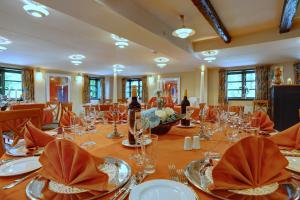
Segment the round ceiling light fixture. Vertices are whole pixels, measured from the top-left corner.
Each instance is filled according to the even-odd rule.
[[[3,45],[11,44],[12,42],[8,39],[2,36],[0,36],[0,44]]]
[[[126,67],[123,65],[119,64],[115,64],[114,63],[113,68],[120,69],[124,69]]]
[[[27,12],[26,13],[32,16],[37,18],[41,18],[49,15],[49,11],[48,11],[46,6],[40,4],[32,1],[24,1],[26,2],[24,6],[23,5],[23,9]]]
[[[70,55],[68,58],[71,60],[84,60],[86,57],[84,55],[80,54],[72,54],[74,55]]]
[[[1,46],[0,47],[0,52],[6,51],[7,49],[7,47]]]
[[[186,27],[185,28],[184,21],[184,15],[180,15],[180,18],[182,22],[182,27],[177,29],[172,32],[172,34],[174,37],[178,37],[182,39],[185,39],[195,34],[195,31],[193,29]]]
[[[203,51],[200,53],[204,56],[208,56],[208,57],[212,56],[216,56],[218,54],[218,50],[210,50],[206,51]]]
[[[117,46],[119,48],[124,48],[128,46],[129,46],[128,40],[117,35],[113,34],[111,34],[111,38],[115,41],[115,46]]]
[[[78,65],[82,64],[82,61],[78,60],[73,60],[71,61],[74,65]]]
[[[161,68],[165,68],[163,67],[167,66],[167,62],[171,61],[170,60],[169,58],[163,57],[156,57],[158,58],[154,58],[154,60],[156,63],[157,67]]]
[[[168,65],[165,63],[157,63],[157,65],[159,68],[163,68]]]
[[[217,59],[215,58],[217,57],[208,57],[204,58],[204,60],[210,63],[211,62]]]

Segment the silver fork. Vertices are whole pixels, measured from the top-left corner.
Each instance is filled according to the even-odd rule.
[[[186,177],[184,173],[184,170],[183,169],[179,169],[175,172],[177,172],[179,178],[179,182],[189,187],[193,192],[195,196],[195,200],[199,200],[198,196],[194,189],[190,186]]]
[[[192,187],[190,187],[187,179],[184,174],[183,170],[182,169],[176,170],[176,166],[174,164],[170,164],[168,165],[169,173],[171,180],[182,183],[183,184],[187,186],[191,189],[195,196],[195,200],[199,200],[198,196]]]

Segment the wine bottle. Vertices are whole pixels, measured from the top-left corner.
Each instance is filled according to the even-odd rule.
[[[136,144],[135,138],[134,136],[134,132],[136,128],[135,126],[136,124],[136,119],[141,117],[141,105],[138,101],[137,96],[137,88],[136,86],[132,86],[132,97],[131,102],[128,107],[128,123],[129,127],[128,138],[129,144],[133,145]]]
[[[184,97],[181,103],[181,114],[185,114],[186,116],[185,118],[181,120],[181,125],[184,126],[190,126],[190,121],[189,117],[191,117],[186,114],[186,107],[191,105],[190,104],[190,103],[187,97],[187,90],[186,88],[184,95]]]

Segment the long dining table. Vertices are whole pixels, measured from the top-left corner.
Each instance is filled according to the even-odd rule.
[[[159,136],[157,148],[157,160],[155,173],[148,175],[144,181],[156,179],[170,179],[168,168],[168,164],[175,164],[177,169],[182,169],[191,161],[204,158],[204,152],[211,151],[222,153],[232,144],[226,139],[226,135],[222,132],[218,132],[208,141],[201,141],[201,148],[198,150],[184,151],[183,148],[184,137],[188,136],[192,136],[198,133],[199,129],[198,125],[193,128],[181,128],[174,126],[167,134]],[[99,124],[95,133],[87,134],[75,141],[80,142],[79,140],[91,140],[97,143],[88,149],[94,155],[101,157],[109,156],[121,159],[127,162],[132,168],[134,172],[136,169],[134,161],[130,159],[130,155],[134,152],[134,148],[130,148],[126,147],[121,144],[122,140],[126,139],[128,130],[127,125],[118,125],[118,130],[126,136],[119,139],[109,139],[105,136],[112,131],[114,127],[110,124]],[[31,178],[10,189],[4,190],[0,189],[0,199],[7,200],[23,200],[27,199],[25,189]],[[192,186],[201,200],[217,199],[209,195]],[[16,179],[24,176],[0,178],[0,188]],[[112,193],[101,198],[105,200],[112,196],[114,194]],[[11,156],[5,155],[1,158],[8,158]]]

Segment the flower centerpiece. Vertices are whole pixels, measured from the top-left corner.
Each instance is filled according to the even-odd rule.
[[[143,127],[144,129],[151,128],[152,133],[159,135],[166,134],[170,130],[172,126],[178,123],[183,117],[184,116],[180,114],[176,114],[172,108],[162,108],[160,109],[156,108],[152,108],[148,110],[142,111],[142,121]]]

